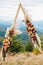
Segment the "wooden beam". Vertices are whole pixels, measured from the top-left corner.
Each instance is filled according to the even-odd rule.
[[[17,18],[20,8],[20,3],[19,5],[15,18],[14,22],[16,22]]]

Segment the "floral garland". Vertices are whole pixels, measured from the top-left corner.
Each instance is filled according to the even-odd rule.
[[[35,41],[36,39],[36,34],[35,36],[36,31],[34,25],[33,26],[31,22],[30,24],[29,20],[28,22],[26,21],[27,26],[27,30],[29,34],[30,35],[32,40]]]
[[[10,30],[12,31],[9,31],[9,35],[12,36],[14,34],[14,30]]]

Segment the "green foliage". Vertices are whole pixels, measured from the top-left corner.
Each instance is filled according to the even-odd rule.
[[[39,51],[38,48],[34,48],[33,53],[34,51],[34,54],[38,55]]]
[[[13,43],[11,48],[8,50],[11,52],[17,52],[15,53],[22,52],[29,51],[29,52],[33,51],[33,45],[29,42],[28,41],[26,45],[25,45],[20,42],[23,40],[19,39],[18,38],[17,36],[13,36],[12,40],[12,44]]]
[[[17,42],[13,43],[12,47],[10,48],[11,52],[18,52],[16,53],[20,52],[23,52],[24,50],[24,48],[23,43],[22,45],[19,41],[15,41]]]
[[[29,52],[33,51],[33,47],[31,43],[27,43],[25,47],[26,51],[31,51]]]
[[[17,41],[16,36],[14,36],[12,40],[13,43],[11,48],[9,50],[12,52],[18,52],[16,53],[20,52],[24,52],[25,48],[23,44],[18,40]]]

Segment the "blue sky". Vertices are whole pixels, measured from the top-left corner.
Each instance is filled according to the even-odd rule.
[[[33,21],[38,21],[43,20],[43,0],[0,0],[0,20],[4,20],[5,21],[10,20],[14,20],[17,10],[18,7],[20,2],[21,2],[26,11],[32,20]],[[20,13],[18,17],[18,19],[23,19],[24,16],[22,12],[20,10]],[[21,14],[21,15],[20,16],[20,14]]]

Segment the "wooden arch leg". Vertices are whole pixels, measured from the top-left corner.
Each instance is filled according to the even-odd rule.
[[[42,49],[38,46],[36,41],[34,42],[33,40],[32,42],[34,46],[34,48],[38,48],[39,52],[42,53],[43,53]]]

